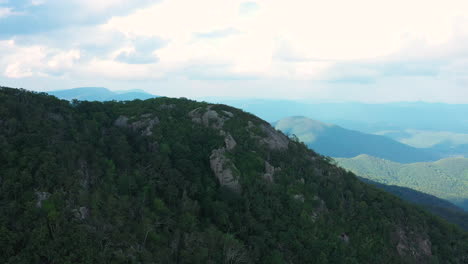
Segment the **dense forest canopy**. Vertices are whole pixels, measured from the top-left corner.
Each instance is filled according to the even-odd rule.
[[[357,179],[355,175],[332,164],[329,159],[315,153],[296,140],[291,140],[257,117],[226,105],[213,105],[182,99],[160,98],[127,102],[70,102],[43,94],[8,88],[0,88],[0,263],[468,263],[468,234],[457,227]]]

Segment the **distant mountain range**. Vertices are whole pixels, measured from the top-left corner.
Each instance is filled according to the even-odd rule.
[[[398,163],[366,155],[360,155],[353,158],[335,158],[339,166],[349,170],[359,176],[384,184],[406,187],[438,197],[447,200],[468,211],[468,158],[450,158],[444,159],[434,162],[425,162],[406,164]]]
[[[71,100],[75,99],[79,100],[88,101],[129,101],[137,99],[144,100],[159,97],[155,95],[148,93],[142,90],[134,90],[116,91],[112,91],[106,88],[100,87],[81,87],[77,88],[63,90],[53,91],[46,92],[49,94],[55,96],[60,99]]]
[[[404,102],[373,104],[345,102],[341,103],[323,103],[300,100],[246,99],[214,98],[205,98],[206,101],[226,104],[237,107],[254,114],[270,122],[276,121],[291,116],[303,116],[334,124],[351,129],[368,133],[376,133],[389,130],[398,131],[403,131],[409,129],[429,131],[447,131],[457,133],[467,133],[468,129],[468,104],[452,104],[417,102]]]
[[[361,154],[365,154],[397,162],[406,163],[425,161],[434,161],[440,159],[439,154],[423,149],[419,149],[406,145],[384,136],[369,134],[343,128],[336,125],[324,123],[304,117],[288,117],[273,123],[275,128],[280,130],[289,135],[293,134],[312,149],[324,155],[334,157],[345,158],[349,158],[357,156]]]

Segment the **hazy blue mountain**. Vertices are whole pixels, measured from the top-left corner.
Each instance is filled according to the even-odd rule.
[[[421,130],[407,129],[398,131],[392,130],[382,131],[375,133],[377,134],[386,136],[405,144],[419,148],[426,148],[448,157],[453,156],[468,156],[468,133],[457,133],[445,131],[435,131]]]
[[[304,116],[339,125],[347,128],[369,133],[373,133],[386,130],[392,130],[401,131],[409,129],[440,131],[447,131],[461,133],[468,131],[468,104],[462,104],[427,103],[423,102],[410,102],[375,104],[355,103],[320,103],[303,101],[281,100],[247,99],[207,98],[206,100],[211,102],[222,103],[234,106],[256,115],[268,121],[272,122],[290,116]]]
[[[78,88],[68,89],[64,90],[52,91],[47,92],[48,94],[53,95],[61,99],[70,100],[74,99],[88,101],[127,101],[137,99],[143,100],[158,97],[158,96],[148,93],[142,90],[115,91],[112,91],[106,88],[100,87],[82,87]]]
[[[409,163],[423,161],[434,161],[440,158],[438,154],[422,149],[415,148],[401,143],[384,136],[362,133],[357,131],[346,129],[336,125],[328,124],[317,121],[304,117],[289,117],[280,120],[274,123],[275,128],[280,130],[289,135],[294,134],[303,142],[311,148],[321,154],[333,157],[349,158],[357,156],[361,154],[366,154],[385,159],[403,163]]]

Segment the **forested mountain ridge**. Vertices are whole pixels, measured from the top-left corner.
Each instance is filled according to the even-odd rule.
[[[341,167],[351,170],[359,176],[385,184],[395,185],[414,189],[447,200],[468,211],[468,158],[457,157],[444,159],[433,162],[423,162],[404,164],[394,162],[366,155],[360,155],[356,157],[347,159],[339,158],[335,159]]]
[[[364,178],[360,177],[360,179],[377,187],[395,195],[410,203],[418,205],[431,212],[443,218],[452,223],[456,224],[468,232],[468,212],[457,206],[452,203],[432,195],[417,191],[413,189],[408,188],[394,185],[389,185],[383,184]]]
[[[329,159],[315,153],[297,141],[292,141],[259,118],[226,105],[213,105],[182,99],[161,98],[128,102],[75,102],[61,101],[51,96],[10,88],[0,88],[0,263],[466,263],[468,259],[468,235],[455,226],[410,205],[391,195],[359,181],[353,174],[331,164]]]

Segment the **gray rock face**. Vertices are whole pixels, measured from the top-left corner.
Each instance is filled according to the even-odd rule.
[[[318,201],[318,205],[311,213],[310,218],[312,222],[315,222],[320,215],[328,211],[328,210],[324,201],[317,196],[316,195],[313,199],[314,201]]]
[[[222,114],[220,114],[216,111],[211,109],[211,106],[206,107],[206,112],[203,113],[203,108],[197,108],[193,110],[188,113],[189,117],[191,117],[193,122],[204,125],[206,127],[210,127],[219,130],[219,134],[224,137],[225,146],[228,151],[234,149],[237,143],[234,139],[230,133],[227,133],[222,129],[224,125],[225,121],[229,120],[230,118],[234,117],[234,114],[230,112],[222,110]]]
[[[233,137],[232,137],[230,133],[225,133],[225,138],[224,140],[226,147],[227,150],[231,150],[234,149],[237,144]]]
[[[396,232],[396,239],[398,240],[397,249],[399,256],[410,256],[416,259],[421,260],[421,263],[425,263],[422,260],[432,256],[431,245],[431,241],[426,237],[428,236],[424,234],[420,234],[413,232],[408,232],[402,228],[398,228]]]
[[[223,110],[222,112],[230,118],[234,117],[234,114],[230,112],[226,111]]]
[[[37,198],[36,207],[41,208],[42,208],[42,202],[46,200],[50,197],[50,193],[46,192],[44,192],[36,191],[35,193]]]
[[[225,148],[220,148],[222,149],[217,149],[213,150],[210,156],[210,166],[221,185],[226,187],[236,192],[241,192],[241,187],[237,178],[233,173],[233,169],[237,170],[234,164],[225,156],[225,152],[226,152]]]
[[[267,180],[269,182],[274,182],[274,176],[275,172],[281,170],[281,168],[276,168],[271,165],[268,161],[265,161],[265,173],[263,174],[263,178]]]
[[[266,135],[266,137],[261,140],[264,143],[272,150],[286,150],[288,147],[289,143],[289,139],[283,134],[272,127],[268,125],[261,124],[260,127],[262,130]]]
[[[155,116],[151,119],[152,114],[148,113],[147,113],[140,116],[141,119],[133,122],[129,124],[129,118],[125,116],[120,116],[114,121],[114,125],[118,127],[122,127],[131,129],[134,131],[141,131],[142,136],[148,136],[152,135],[152,128],[160,123],[159,119]]]
[[[125,116],[120,116],[114,121],[114,125],[118,127],[127,127],[129,118]]]
[[[300,194],[297,194],[293,196],[294,199],[299,201],[304,202],[305,200],[305,199],[304,195]]]
[[[171,104],[161,104],[158,108],[162,110],[174,109],[176,106],[177,105]]]
[[[188,113],[189,117],[191,117],[193,122],[197,123],[202,124],[207,127],[211,127],[215,129],[220,129],[224,126],[224,122],[234,116],[232,113],[226,111],[222,111],[224,112],[226,116],[221,115],[216,111],[211,109],[212,107],[213,106],[209,106],[204,110],[206,110],[204,113],[202,108],[197,108],[193,110]]]
[[[86,207],[79,207],[79,209],[73,209],[72,212],[73,212],[75,217],[80,220],[84,220],[89,217],[89,209]]]

